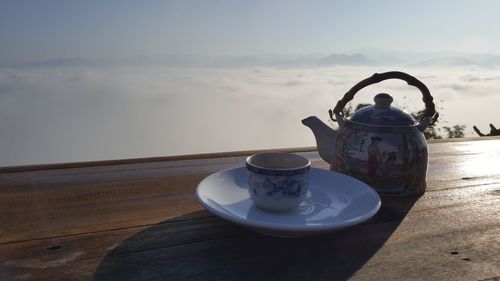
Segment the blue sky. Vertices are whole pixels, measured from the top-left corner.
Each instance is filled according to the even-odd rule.
[[[270,53],[293,54],[344,52],[360,48],[375,48],[397,51],[447,51],[500,53],[500,1],[489,0],[471,1],[446,0],[436,1],[242,1],[148,1],[46,0],[42,1],[0,0],[0,63],[7,63],[73,57],[98,58],[106,57],[169,54],[240,55]]]

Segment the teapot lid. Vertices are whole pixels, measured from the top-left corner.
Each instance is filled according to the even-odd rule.
[[[383,93],[375,95],[374,100],[375,104],[368,106],[362,108],[358,110],[351,116],[350,120],[354,122],[371,125],[386,126],[409,126],[413,125],[417,123],[413,116],[406,112],[400,109],[391,106],[393,99],[389,94]]]

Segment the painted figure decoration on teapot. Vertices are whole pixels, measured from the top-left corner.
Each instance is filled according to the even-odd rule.
[[[427,146],[422,132],[438,118],[432,96],[425,85],[414,77],[402,72],[393,71],[374,75],[360,82],[350,89],[338,103],[334,109],[329,111],[331,119],[338,123],[340,129],[334,130],[314,116],[302,120],[303,124],[307,126],[313,131],[321,158],[330,163],[331,169],[357,178],[369,184],[382,195],[403,196],[420,194],[425,192],[428,157]],[[421,91],[426,108],[422,119],[418,122],[407,112],[391,106],[393,99],[391,95],[384,93],[377,94],[374,98],[375,104],[359,109],[348,119],[342,115],[342,110],[358,91],[367,86],[385,80],[394,78],[403,80]]]

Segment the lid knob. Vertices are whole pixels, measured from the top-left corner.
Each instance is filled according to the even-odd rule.
[[[393,97],[386,93],[379,93],[374,97],[375,107],[375,108],[386,109],[390,108],[391,103],[393,102]]]

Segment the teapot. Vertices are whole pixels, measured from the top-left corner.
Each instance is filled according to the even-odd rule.
[[[376,73],[353,86],[336,105],[334,109],[329,111],[330,118],[338,123],[338,129],[334,130],[315,116],[303,119],[302,123],[311,129],[316,139],[317,148],[321,158],[330,164],[330,169],[339,172],[352,176],[363,181],[375,189],[379,194],[387,196],[410,196],[424,193],[426,188],[426,177],[428,161],[428,151],[423,131],[435,122],[439,116],[435,109],[433,98],[425,84],[409,74],[397,71],[381,73]],[[389,79],[400,79],[405,81],[410,85],[418,88],[422,94],[425,110],[421,120],[417,121],[408,113],[402,110],[391,106],[393,99],[389,94],[383,93],[377,94],[374,98],[375,104],[356,110],[349,119],[343,116],[343,110],[346,104],[353,99],[355,94],[364,87],[383,81]]]

